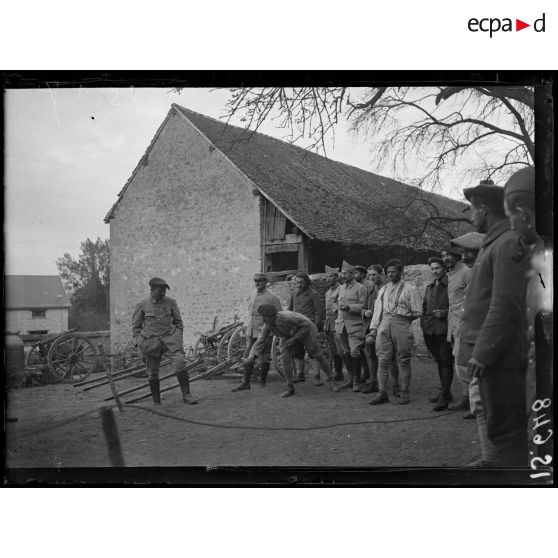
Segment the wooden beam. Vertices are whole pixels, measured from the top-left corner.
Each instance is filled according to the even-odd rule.
[[[300,244],[276,244],[272,245],[266,245],[265,250],[266,254],[276,253],[283,252],[298,252]]]

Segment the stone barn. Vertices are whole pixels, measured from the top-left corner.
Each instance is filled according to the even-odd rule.
[[[171,286],[170,296],[176,298],[184,314],[186,347],[191,345],[200,332],[211,329],[216,316],[220,326],[246,315],[247,301],[253,289],[252,275],[265,270],[274,282],[300,269],[312,274],[322,272],[325,265],[339,266],[344,258],[354,264],[383,262],[390,257],[400,257],[407,264],[421,263],[444,244],[449,234],[457,235],[469,229],[462,221],[465,204],[335,161],[265,135],[229,125],[173,104],[150,144],[104,220],[110,224],[111,265],[111,334],[113,346],[130,340],[130,321],[135,303],[148,294],[148,281],[151,276],[163,276]]]

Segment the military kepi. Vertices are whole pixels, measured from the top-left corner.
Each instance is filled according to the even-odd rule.
[[[325,268],[325,272],[326,274],[330,274],[339,273],[339,268],[330,267],[326,265]]]
[[[354,273],[357,269],[356,267],[343,260],[342,269],[343,272],[349,272]]]
[[[154,277],[150,279],[149,284],[150,287],[158,286],[162,286],[168,289],[170,289],[170,287],[167,282],[163,279],[158,277]]]

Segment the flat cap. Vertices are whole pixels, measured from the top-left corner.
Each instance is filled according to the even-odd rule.
[[[473,195],[485,200],[491,200],[503,202],[504,194],[504,188],[500,186],[495,185],[493,181],[489,179],[481,181],[477,186],[463,189],[464,197],[469,201]]]
[[[461,248],[465,249],[474,250],[480,250],[481,247],[486,235],[475,231],[473,231],[460,236],[454,239],[450,240],[451,245]]]
[[[345,271],[353,273],[355,272],[357,268],[344,260],[343,259],[342,267],[342,271],[345,272]]]
[[[330,267],[326,265],[325,268],[325,272],[326,274],[330,274],[339,273],[339,268]]]
[[[535,169],[533,166],[529,166],[518,171],[511,176],[504,187],[504,195],[507,196],[514,193],[519,192],[531,194],[535,194]]]
[[[440,252],[445,252],[449,253],[453,255],[458,259],[461,259],[461,254],[458,249],[454,246],[450,244],[442,248]]]
[[[260,273],[262,272],[254,274],[253,280],[255,281],[262,280],[266,280],[267,282],[267,277],[265,273]]]
[[[154,277],[150,279],[149,284],[150,287],[157,286],[162,286],[168,289],[170,289],[170,287],[167,282],[163,279],[158,277]]]

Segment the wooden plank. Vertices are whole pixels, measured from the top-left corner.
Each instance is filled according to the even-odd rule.
[[[306,246],[302,243],[301,243],[298,248],[298,263],[297,263],[299,271],[302,271],[307,272],[308,268],[307,253]]]
[[[274,206],[268,203],[266,210],[266,239],[274,239],[274,224],[276,209]]]
[[[273,240],[267,239],[265,242],[266,245],[283,244],[297,244],[302,243],[303,239],[302,235],[286,234],[284,239],[277,239]]]
[[[286,224],[286,219],[282,212],[276,208],[276,212],[274,226],[274,231],[273,238],[281,240],[285,238]]]
[[[265,273],[266,269],[265,246],[266,242],[265,229],[265,205],[267,201],[264,197],[260,195],[259,198],[259,204],[260,226],[260,271]]]
[[[266,245],[265,250],[266,254],[276,253],[283,252],[298,252],[300,244],[276,244],[272,245]]]

